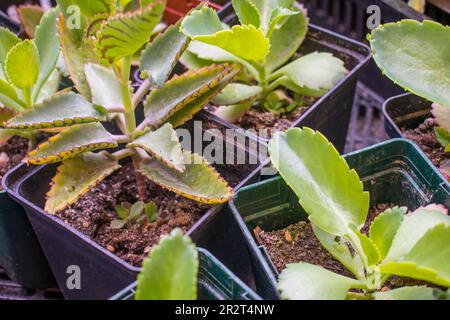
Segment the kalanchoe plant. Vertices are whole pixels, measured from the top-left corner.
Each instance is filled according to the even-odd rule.
[[[372,48],[374,59],[385,75],[408,91],[433,102],[432,112],[438,124],[435,128],[436,137],[444,148],[446,152],[450,152],[450,63],[449,55],[450,49],[450,27],[431,21],[418,22],[413,20],[404,20],[399,22],[383,25],[373,31],[368,37]],[[441,171],[450,179],[450,167],[442,167]]]
[[[394,207],[383,212],[371,223],[368,235],[361,231],[366,222],[370,199],[369,193],[363,191],[363,185],[355,170],[351,170],[345,160],[325,137],[319,133],[308,128],[295,128],[283,133],[277,133],[268,145],[272,162],[283,178],[299,198],[299,202],[308,215],[315,234],[325,248],[353,274],[354,278],[339,275],[318,266],[306,263],[289,264],[279,277],[278,285],[282,298],[294,299],[423,299],[444,298],[450,294],[431,287],[421,286],[404,287],[387,291],[384,285],[394,275],[426,281],[440,287],[450,287],[450,256],[448,252],[448,244],[450,240],[450,218],[442,205],[431,205],[420,208],[411,213],[404,207]]]
[[[145,203],[141,201],[138,201],[132,205],[125,202],[115,206],[115,210],[119,217],[119,219],[112,220],[110,226],[114,229],[120,229],[124,227],[128,223],[132,224],[141,223],[147,222],[152,223],[156,221],[158,213],[158,208],[156,204],[152,201]]]
[[[53,214],[73,203],[103,179],[121,167],[119,160],[131,157],[135,172],[139,199],[145,202],[147,197],[145,182],[146,178],[165,188],[197,201],[209,204],[226,202],[232,195],[232,190],[213,168],[201,156],[182,149],[174,128],[189,120],[240,71],[240,66],[227,64],[209,66],[197,71],[191,71],[168,80],[172,70],[190,40],[179,31],[179,25],[169,27],[149,44],[149,39],[161,19],[165,6],[164,0],[142,1],[135,11],[123,12],[113,5],[117,2],[100,0],[79,3],[81,12],[81,30],[69,28],[67,23],[70,16],[65,10],[73,1],[59,1],[63,15],[59,16],[59,37],[66,65],[79,93],[63,91],[7,121],[6,126],[10,129],[38,129],[63,128],[60,133],[52,137],[29,153],[26,161],[30,164],[43,164],[61,162],[52,183],[45,206],[46,211]],[[134,95],[129,81],[132,57],[141,52],[140,69],[148,78]],[[105,129],[101,122],[114,118],[122,135],[114,135]],[[135,109],[142,101],[144,106],[145,119],[140,123],[136,122]],[[103,149],[118,148],[120,143],[126,146],[112,154]],[[151,93],[144,97],[151,87]]]
[[[424,14],[426,5],[426,0],[408,0],[408,5],[413,8],[417,11]]]
[[[294,56],[305,39],[308,28],[308,18],[304,9],[295,5],[295,0],[233,0],[233,6],[241,24],[230,28],[222,24],[217,15],[212,9],[205,7],[195,11],[183,19],[181,30],[193,40],[183,58],[183,62],[189,67],[194,68],[215,62],[234,62],[242,64],[245,70],[239,80],[229,85],[212,101],[219,106],[217,114],[233,123],[243,116],[250,107],[264,108],[275,113],[284,113],[300,105],[287,94],[286,89],[297,95],[320,97],[335,85],[346,73],[343,61],[326,52],[313,52],[289,62]]]
[[[60,79],[60,74],[56,68],[57,61],[60,53],[57,35],[57,21],[58,9],[52,9],[41,18],[39,25],[35,28],[34,39],[21,40],[6,28],[0,27],[0,145],[17,135],[29,139],[30,147],[34,147],[39,128],[3,128],[5,123],[17,114],[23,112],[30,112],[45,98],[53,94],[59,89]]]
[[[168,235],[162,237],[158,245],[154,246],[143,263],[142,270],[138,276],[137,287],[135,298],[137,300],[197,300],[197,283],[199,264],[198,252],[191,239],[187,236],[179,229],[175,229]]]

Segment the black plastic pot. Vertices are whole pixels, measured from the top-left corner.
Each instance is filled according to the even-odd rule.
[[[295,121],[294,126],[298,127],[307,126],[320,131],[331,140],[338,150],[342,152],[344,149],[356,87],[357,78],[370,59],[370,49],[365,45],[335,33],[314,25],[310,25],[307,37],[300,49],[300,53],[307,54],[315,51],[324,52],[329,52],[337,56],[345,61],[345,65],[349,72],[337,85],[310,107],[308,111]],[[230,2],[218,13],[222,21],[231,25],[236,22],[236,16]],[[239,128],[233,124],[227,122],[229,128]]]
[[[367,42],[366,36],[370,31],[367,26],[367,20],[373,12],[367,13],[369,6],[375,5],[380,9],[381,15],[381,23],[394,22],[403,19],[412,19],[421,21],[430,18],[417,12],[401,0],[298,0],[298,2],[303,4],[307,9],[312,23],[316,24],[333,31],[362,42]],[[363,83],[379,96],[385,99],[403,92],[401,88],[384,77],[372,58],[368,66],[360,78]]]
[[[383,107],[383,111],[385,122],[385,129],[390,138],[404,137],[402,130],[413,129],[417,128],[423,121],[432,116],[431,111],[432,103],[420,97],[408,93],[392,97],[384,102]]]
[[[10,199],[5,191],[0,191],[0,265],[11,279],[27,289],[40,289],[47,288],[57,285],[46,259],[25,213],[22,207]]]
[[[401,206],[406,206],[411,210],[432,203],[441,203],[450,209],[450,189],[448,185],[420,150],[412,143],[403,139],[395,139],[349,154],[345,156],[349,166],[357,171],[364,183],[365,189],[370,192],[371,204],[391,203]],[[237,193],[234,200],[229,205],[231,210],[247,239],[247,244],[252,253],[253,263],[259,265],[258,271],[255,275],[257,292],[264,298],[277,298],[276,284],[277,272],[274,267],[264,248],[257,243],[252,230],[257,226],[267,231],[283,228],[299,221],[307,219],[307,215],[300,206],[296,196],[279,176],[259,183],[242,188]]]
[[[66,299],[106,299],[134,281],[140,269],[132,266],[92,241],[82,233],[66,224],[55,216],[48,214],[43,210],[45,195],[49,188],[49,184],[56,169],[56,165],[49,165],[38,167],[27,167],[23,164],[6,175],[4,187],[10,196],[23,205],[58,283]],[[245,247],[245,239],[240,232],[237,224],[230,216],[222,215],[219,206],[208,211],[188,232],[197,245],[210,251],[245,282],[251,286],[254,282],[252,274],[249,250],[239,250]],[[69,289],[66,283],[70,275],[70,266],[79,266],[81,273],[81,289]],[[242,180],[235,189],[249,183],[254,183],[258,178],[257,171]],[[193,130],[194,123],[190,122],[187,127]],[[17,180],[11,179],[17,175]]]
[[[210,253],[202,248],[198,248],[199,256],[198,289],[197,288],[198,300],[260,300],[261,298],[249,288],[237,277],[230,271],[217,259]],[[136,282],[135,282],[109,299],[112,300],[133,300],[136,290]]]

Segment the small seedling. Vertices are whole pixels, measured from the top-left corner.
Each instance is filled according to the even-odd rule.
[[[333,87],[346,73],[344,62],[329,53],[315,52],[296,58],[294,56],[304,41],[308,30],[308,19],[306,11],[293,0],[277,0],[273,1],[257,0],[233,0],[232,4],[241,24],[230,27],[221,23],[216,12],[206,6],[186,16],[181,25],[181,31],[193,40],[182,60],[190,69],[219,62],[230,62],[243,64],[244,70],[236,81],[229,85],[212,101],[219,106],[216,113],[221,117],[233,122],[239,120],[250,107],[263,108],[277,114],[288,112],[301,105],[300,96],[320,97]]]
[[[445,207],[441,205],[432,205],[421,207],[410,213],[406,207],[394,207],[383,212],[371,223],[368,234],[362,233],[362,227],[366,224],[370,201],[369,193],[363,190],[363,184],[355,170],[351,170],[345,160],[325,137],[319,133],[308,128],[295,128],[283,133],[277,133],[269,143],[270,156],[273,164],[285,181],[296,194],[302,207],[307,213],[315,234],[323,246],[354,275],[354,279],[327,270],[319,266],[306,263],[290,264],[280,273],[278,287],[284,299],[436,299],[449,297],[450,291],[445,292],[435,287],[450,288],[450,257],[448,246],[450,239],[450,218]],[[425,281],[436,286],[411,286],[388,290],[385,284],[393,276],[406,277]]]
[[[158,213],[158,207],[153,201],[146,203],[138,201],[132,205],[125,202],[115,206],[115,210],[120,219],[116,219],[111,221],[111,228],[116,229],[122,229],[127,223],[131,224],[140,223],[147,221],[150,223],[154,223],[156,221]]]

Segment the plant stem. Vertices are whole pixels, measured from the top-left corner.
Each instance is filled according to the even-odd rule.
[[[144,203],[147,199],[147,195],[145,183],[145,177],[141,174],[140,169],[142,160],[141,159],[137,153],[132,154],[132,159],[135,172],[136,183],[138,192],[139,200],[144,201]]]
[[[27,88],[29,89],[24,89],[23,91],[25,102],[27,106],[27,108],[30,108],[32,104],[31,93],[31,88]]]
[[[137,105],[143,98],[146,94],[151,88],[151,83],[149,78],[148,78],[144,80],[144,81],[140,86],[139,88],[133,96],[132,101],[134,107],[138,106]]]
[[[136,121],[135,117],[134,108],[132,102],[131,91],[130,93],[129,83],[131,64],[131,57],[125,57],[122,62],[121,75],[121,93],[125,111],[124,114],[125,120],[126,134],[130,135],[133,134],[136,128]]]
[[[115,135],[113,136],[116,142],[119,143],[127,143],[131,142],[131,141],[128,135]]]
[[[113,153],[111,155],[114,159],[118,161],[125,158],[133,155],[133,150],[126,148]]]
[[[32,150],[36,147],[37,143],[37,134],[33,132],[33,134],[32,132],[28,138],[28,150]]]

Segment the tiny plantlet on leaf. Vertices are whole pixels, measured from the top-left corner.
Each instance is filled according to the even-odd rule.
[[[291,111],[301,105],[300,96],[320,97],[333,87],[346,73],[344,62],[329,53],[315,52],[293,59],[294,55],[302,44],[308,31],[308,18],[305,10],[297,5],[294,0],[277,0],[273,1],[257,0],[233,0],[232,3],[240,23],[230,28],[222,24],[215,11],[207,7],[192,12],[182,21],[181,31],[193,40],[182,58],[183,63],[193,69],[219,62],[228,62],[239,63],[245,67],[237,81],[228,85],[213,101],[219,107],[216,112],[219,116],[232,122],[236,122],[252,107],[263,108],[277,114]],[[286,90],[293,94],[295,99],[291,98]]]
[[[25,112],[32,112],[43,100],[52,95],[59,89],[61,75],[56,67],[60,52],[57,34],[57,23],[58,9],[52,9],[45,14],[35,18],[32,27],[33,31],[29,34],[35,38],[31,39],[21,40],[13,33],[4,27],[0,27],[0,146],[14,136],[18,136],[28,139],[30,149],[35,147],[37,138],[41,128],[24,127],[18,128],[5,128],[6,123],[20,113]],[[18,12],[27,11],[23,9]]]
[[[67,9],[73,4],[71,0],[59,0],[58,36],[67,69],[77,91],[61,91],[44,100],[31,109],[20,110],[19,114],[5,122],[5,126],[10,130],[44,129],[59,130],[58,134],[50,138],[28,154],[26,161],[30,164],[43,164],[60,162],[45,203],[45,210],[53,214],[69,206],[101,181],[120,168],[123,159],[130,158],[134,168],[140,206],[147,201],[145,178],[160,186],[188,198],[207,204],[225,203],[232,195],[232,190],[216,171],[203,157],[183,149],[174,128],[191,119],[204,105],[224,88],[242,70],[238,64],[227,64],[213,65],[169,79],[171,72],[190,41],[180,30],[179,24],[168,27],[149,42],[161,20],[166,4],[165,0],[143,1],[136,7],[116,5],[116,1],[94,0],[80,3],[81,29],[69,29],[66,22],[70,14]],[[139,69],[146,79],[137,91],[133,92],[130,82],[130,76],[133,58],[139,56]],[[102,122],[113,120],[122,134],[114,135],[105,129]],[[145,117],[139,124],[136,120],[135,109],[143,105]],[[21,79],[23,88],[28,88],[30,79]],[[135,219],[131,209],[126,219]],[[117,149],[111,153],[105,149]]]
[[[115,206],[115,210],[118,215],[120,219],[112,220],[110,226],[114,229],[120,229],[124,227],[128,223],[133,224],[146,222],[153,223],[156,221],[158,213],[158,207],[153,201],[146,203],[138,201],[132,205],[125,202]]]
[[[158,244],[152,248],[147,258],[144,259],[142,270],[138,276],[135,300],[197,300],[197,283],[199,264],[198,251],[190,238],[183,234],[182,230],[175,229],[168,235],[163,236]]]
[[[278,285],[282,299],[309,299],[431,299],[450,298],[450,289],[445,292],[437,288],[425,286],[409,286],[386,291],[385,283],[393,276],[407,277],[428,282],[438,287],[450,288],[450,255],[448,249],[450,238],[450,218],[445,207],[441,205],[432,205],[421,207],[409,213],[406,207],[394,207],[383,212],[372,221],[368,234],[361,232],[366,222],[370,201],[369,193],[363,190],[363,185],[355,170],[351,170],[345,160],[325,137],[319,133],[308,128],[295,128],[283,133],[276,133],[269,144],[269,152],[273,164],[287,184],[292,189],[299,199],[300,204],[307,213],[315,234],[323,246],[354,275],[354,279],[327,270],[319,266],[306,263],[289,264],[280,274]]]
[[[386,24],[372,31],[368,37],[373,53],[374,60],[386,76],[406,90],[432,102],[432,113],[438,125],[435,129],[436,138],[442,145],[446,153],[450,152],[450,61],[449,57],[450,47],[450,27],[442,25],[436,22],[426,20],[422,23],[414,20],[404,20],[399,22]],[[439,169],[450,179],[450,167],[443,166]]]

